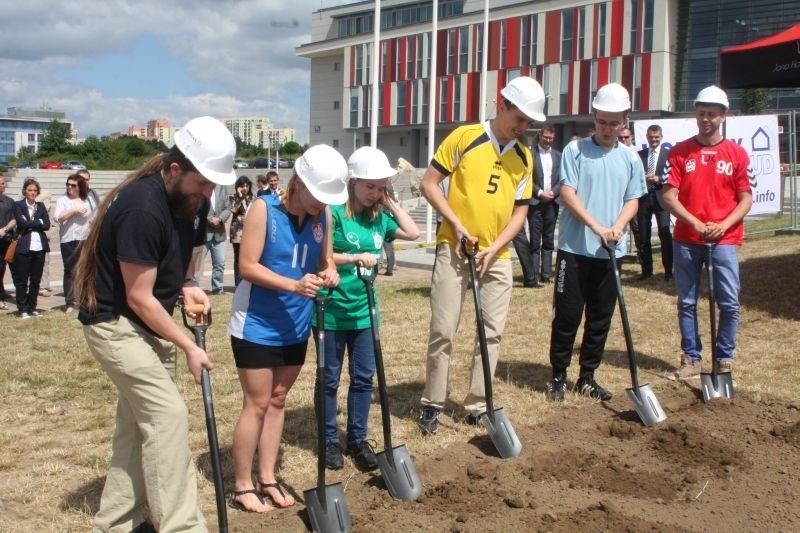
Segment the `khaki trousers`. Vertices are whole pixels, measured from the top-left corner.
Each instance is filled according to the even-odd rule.
[[[426,369],[426,382],[421,401],[422,405],[431,405],[441,409],[447,399],[450,357],[466,294],[471,291],[470,271],[467,261],[458,259],[453,246],[443,243],[438,245],[432,278],[430,301],[431,307],[431,316]],[[493,378],[499,356],[501,336],[505,326],[512,290],[512,269],[510,259],[495,259],[489,269],[479,281],[479,289],[492,376]],[[486,410],[484,385],[479,340],[475,332],[469,391],[463,402],[465,410],[471,414],[478,414]]]
[[[151,334],[124,317],[114,320],[84,327],[84,333],[89,349],[118,389],[116,428],[112,443],[112,455],[99,509],[94,522],[94,532],[128,532],[143,522],[150,515],[157,530],[161,533],[183,531],[205,532],[209,529],[198,506],[196,476],[188,439],[188,412],[175,384],[176,349],[173,344]]]

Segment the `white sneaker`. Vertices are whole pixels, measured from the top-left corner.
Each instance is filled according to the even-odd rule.
[[[31,315],[25,312],[24,312],[20,314],[20,318],[23,319],[27,319],[31,318]]]
[[[30,316],[34,317],[38,317],[43,316],[41,315],[43,314],[36,310],[33,310],[30,314]]]

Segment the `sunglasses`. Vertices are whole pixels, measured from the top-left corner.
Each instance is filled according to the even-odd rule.
[[[619,136],[618,139],[621,140],[628,139],[632,137],[629,135],[627,136]]]
[[[69,183],[67,185],[68,188],[74,188],[79,186],[77,184]]]

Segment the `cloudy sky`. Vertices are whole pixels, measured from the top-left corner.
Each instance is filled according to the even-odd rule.
[[[255,115],[269,117],[277,127],[295,127],[298,142],[307,142],[309,119],[309,60],[295,57],[294,47],[310,42],[310,17],[315,10],[353,2],[354,0],[97,0],[54,1],[49,0],[4,1],[2,38],[0,42],[0,114],[9,107],[20,106],[65,111],[81,137],[106,135],[155,118],[165,118],[177,126],[198,115],[226,116]]]

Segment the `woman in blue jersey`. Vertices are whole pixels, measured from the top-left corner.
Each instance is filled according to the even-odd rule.
[[[327,303],[324,328],[326,349],[325,384],[326,442],[326,467],[335,470],[343,467],[343,459],[336,420],[337,406],[337,394],[346,348],[349,355],[348,371],[350,379],[347,401],[346,451],[360,470],[372,470],[378,466],[373,450],[367,441],[367,424],[372,395],[372,384],[376,366],[374,347],[371,331],[369,307],[364,283],[358,277],[357,268],[376,268],[384,242],[396,239],[415,240],[420,234],[414,221],[387,193],[388,179],[397,173],[383,152],[376,148],[365,146],[355,151],[348,160],[350,174],[347,203],[331,207],[334,257],[340,277],[340,283]]]
[[[338,286],[339,278],[334,262],[331,235],[331,214],[326,204],[339,204],[347,200],[347,163],[336,150],[326,145],[318,145],[308,149],[296,162],[293,176],[279,201],[256,200],[248,211],[240,246],[239,266],[242,281],[236,289],[228,329],[244,398],[242,411],[234,431],[233,444],[235,486],[232,498],[232,506],[251,512],[268,512],[275,508],[263,499],[267,496],[276,507],[293,506],[294,500],[277,482],[275,471],[284,420],[284,407],[287,395],[304,363],[315,297],[320,289]],[[252,480],[252,462],[258,448],[256,483]]]

